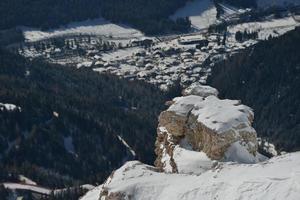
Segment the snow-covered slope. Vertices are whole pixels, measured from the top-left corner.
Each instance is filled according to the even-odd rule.
[[[185,144],[184,148],[178,145],[174,147],[173,158],[176,165],[178,172],[182,174],[192,174],[196,175],[201,174],[206,171],[212,168],[212,167],[216,162],[210,159],[205,153],[201,151],[202,152],[193,151],[192,148],[187,149]]]
[[[58,194],[68,190],[76,188],[77,187],[71,187],[59,189],[51,189],[36,185],[36,183],[29,179],[23,176],[18,177],[23,180],[22,181],[21,183],[2,183],[3,187],[9,190],[16,190],[23,191],[32,192],[45,195],[50,195],[51,193]],[[89,191],[95,189],[95,186],[88,184],[84,184],[79,187],[83,189]]]
[[[275,37],[282,35],[289,31],[293,30],[295,27],[299,26],[299,22],[295,21],[290,15],[289,17],[286,17],[278,19],[272,19],[260,22],[251,22],[230,26],[228,27],[228,31],[230,34],[229,38],[229,42],[233,42],[235,40],[234,37],[236,32],[238,31],[245,32],[243,31],[253,32],[257,31],[258,33],[258,39],[266,40],[271,34],[274,38]]]
[[[256,164],[219,163],[215,168],[200,175],[173,174],[159,173],[152,167],[141,163],[137,161],[128,162],[114,173],[113,176],[108,179],[105,184],[91,191],[84,197],[80,200],[98,200],[101,192],[103,196],[101,200],[108,196],[113,199],[117,199],[170,200],[192,200],[199,199],[208,200],[212,199],[219,200],[256,200],[260,199],[269,200],[273,199],[300,200],[300,152],[299,152],[272,158],[268,161]]]
[[[195,1],[191,1],[187,2],[186,6],[178,10],[175,14],[171,16],[171,19],[176,19],[180,17],[189,17],[194,28],[199,29],[207,28],[212,24],[216,22],[216,16],[217,12],[215,7],[212,1],[210,0],[193,0]]]
[[[41,194],[49,195],[51,192],[51,190],[49,189],[34,185],[31,185],[19,183],[3,183],[3,185],[6,189],[15,190],[22,190],[35,192]]]
[[[90,20],[79,22],[70,23],[69,25],[60,28],[47,31],[42,31],[37,29],[22,27],[23,32],[26,40],[32,42],[59,36],[87,34],[88,35],[96,35],[109,37],[113,38],[117,38],[121,40],[131,39],[136,38],[143,37],[143,34],[139,31],[125,25],[119,24],[114,24],[102,18],[97,18],[99,19]]]

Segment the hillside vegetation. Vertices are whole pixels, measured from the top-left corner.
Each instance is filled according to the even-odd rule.
[[[229,4],[233,6],[247,8],[252,7],[256,7],[257,5],[257,0],[214,0],[214,2],[218,3],[222,3]]]
[[[29,26],[46,29],[59,27],[60,25],[64,25],[70,22],[83,20],[100,17],[104,17],[115,22],[121,22],[130,24],[146,33],[152,34],[155,33],[163,33],[173,31],[188,31],[191,23],[185,19],[180,19],[174,22],[168,18],[175,10],[184,5],[187,0],[88,0],[38,0],[0,0],[0,29],[5,29],[20,25]]]
[[[0,180],[14,179],[11,174],[24,174],[42,185],[53,186],[63,186],[81,182],[90,183],[101,182],[114,169],[123,164],[126,160],[136,158],[152,165],[154,158],[153,149],[157,124],[157,116],[164,107],[164,102],[169,98],[156,87],[140,82],[123,80],[113,76],[105,75],[99,75],[88,69],[76,69],[51,65],[38,60],[31,62],[0,49],[0,103],[8,103],[18,105],[22,110],[9,111],[5,109],[0,109]],[[121,136],[132,149],[127,148],[120,139]],[[136,157],[132,151],[136,151]]]

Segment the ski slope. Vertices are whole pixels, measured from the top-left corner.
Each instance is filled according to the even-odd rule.
[[[71,35],[90,35],[103,36],[116,39],[123,40],[128,40],[143,37],[143,33],[137,30],[125,25],[112,23],[102,18],[90,20],[78,22],[71,23],[63,27],[57,29],[53,29],[48,31],[40,31],[42,30],[26,27],[21,27],[22,32],[23,31],[26,41],[31,42],[57,37]]]
[[[234,34],[238,31],[244,32],[245,30],[249,32],[259,31],[258,32],[258,39],[262,39],[263,40],[267,39],[270,35],[274,37],[276,37],[282,35],[300,25],[299,22],[295,21],[292,16],[278,19],[271,19],[266,21],[258,22],[254,22],[244,23],[228,27],[228,30],[232,37],[234,37]]]
[[[215,7],[212,1],[210,0],[196,0],[192,1],[188,1],[185,7],[184,7],[180,9],[173,15],[170,18],[174,20],[181,17],[189,17],[191,21],[192,25],[195,29],[202,29],[207,28],[212,24],[216,22],[216,16],[217,12]]]

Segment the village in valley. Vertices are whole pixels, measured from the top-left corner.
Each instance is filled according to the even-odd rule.
[[[72,24],[66,27],[46,32],[22,27],[26,41],[21,44],[14,45],[10,48],[25,57],[34,58],[42,58],[49,62],[80,68],[87,67],[98,73],[109,73],[132,80],[136,79],[157,85],[161,90],[166,90],[179,81],[183,87],[195,82],[205,84],[214,64],[225,59],[229,56],[257,43],[258,41],[279,36],[293,29],[300,24],[297,15],[286,10],[278,11],[274,14],[270,11],[260,14],[250,9],[237,9],[227,5],[219,5],[223,12],[217,20],[217,8],[209,1],[201,1],[201,5],[206,2],[207,10],[199,14],[198,18],[191,18],[192,30],[186,34],[176,34],[153,36],[146,36],[139,31],[126,26],[111,24],[103,19]]]
[[[9,44],[6,48],[31,60],[42,60],[54,64],[66,66],[76,69],[87,69],[92,71],[91,73],[109,74],[130,80],[140,80],[154,85],[163,91],[167,91],[178,84],[184,89],[188,88],[194,85],[206,85],[215,65],[246,49],[257,44],[261,41],[280,36],[300,26],[300,7],[260,10],[240,9],[224,4],[215,4],[210,0],[196,0],[187,3],[185,7],[177,11],[170,19],[175,19],[181,17],[188,17],[191,23],[191,30],[187,33],[173,33],[161,35],[146,35],[140,31],[127,25],[113,23],[102,18],[71,23],[63,27],[46,31],[23,26],[16,28],[24,34],[25,41]],[[40,187],[34,182],[24,176],[19,176],[20,183],[4,183],[5,188],[13,190],[28,191],[35,195],[38,200],[51,194],[59,194],[64,192],[68,189],[51,189]],[[264,145],[271,154],[277,155],[274,145],[270,143],[264,144],[263,139],[259,138],[258,143]],[[0,110],[21,110],[21,108],[12,105],[0,103]],[[80,192],[91,190],[96,187],[90,185],[82,185]],[[135,157],[135,153],[131,148],[119,135],[118,138],[131,152]],[[30,77],[30,68],[28,68],[25,75]],[[59,118],[59,113],[53,112],[54,117]],[[193,12],[199,8],[197,13]],[[78,188],[70,188],[74,190]]]

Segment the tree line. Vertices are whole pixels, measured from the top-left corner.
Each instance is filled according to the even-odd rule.
[[[21,25],[26,26],[41,28],[44,30],[52,28],[56,28],[74,21],[80,21],[99,17],[103,17],[114,22],[118,22],[130,24],[148,34],[164,33],[177,31],[184,32],[188,31],[190,27],[190,21],[184,18],[174,21],[169,19],[170,15],[185,4],[187,0],[113,0],[89,0],[88,2],[85,0],[41,0],[37,1],[27,0],[0,0],[0,29],[6,29]]]
[[[137,159],[149,164],[153,163],[155,156],[153,150],[156,135],[157,119],[160,112],[165,109],[164,102],[174,96],[179,95],[179,90],[173,90],[168,93],[161,92],[157,87],[140,81],[131,81],[110,75],[101,75],[94,72],[90,69],[78,69],[48,64],[40,60],[30,61],[1,49],[0,52],[0,103],[11,103],[21,107],[22,111],[0,111],[0,175],[1,181],[7,179],[9,174],[22,174],[45,186],[54,187],[64,187],[84,183],[100,183],[115,169],[122,165],[126,160]],[[136,153],[136,158],[132,155],[127,147],[120,141],[118,136],[122,137]],[[73,152],[68,151],[65,142],[66,138],[72,138]]]

